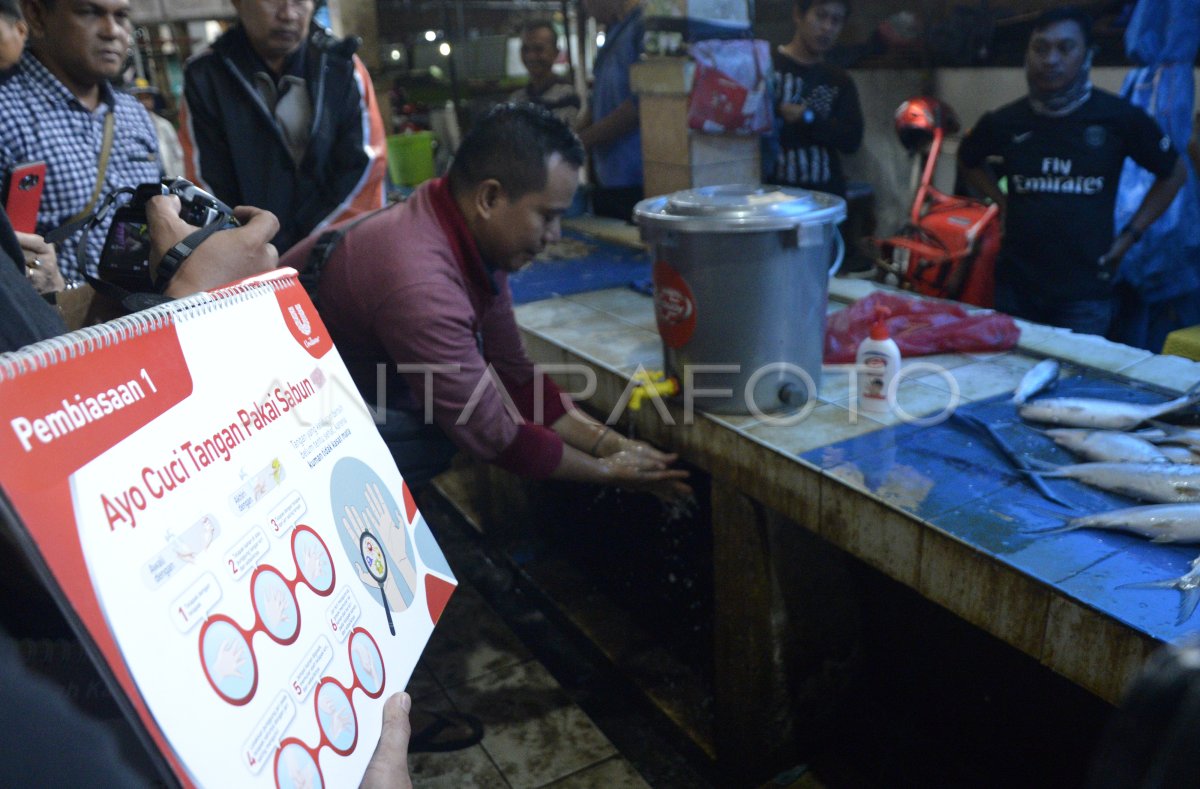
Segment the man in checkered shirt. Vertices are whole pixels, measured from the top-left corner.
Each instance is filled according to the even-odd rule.
[[[25,5],[30,32],[29,47],[12,77],[0,85],[0,174],[6,182],[16,165],[41,160],[48,166],[36,230],[43,236],[86,208],[96,185],[106,115],[114,115],[114,137],[98,204],[117,189],[159,180],[161,174],[155,130],[144,108],[130,95],[114,90],[110,82],[123,69],[131,42],[129,0],[90,0],[86,4],[65,0],[28,0]],[[76,258],[79,230],[60,242],[57,251],[59,268],[67,281],[78,281],[86,273],[95,275],[110,220],[91,230],[84,261]]]

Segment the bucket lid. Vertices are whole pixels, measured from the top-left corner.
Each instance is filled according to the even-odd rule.
[[[635,205],[634,214],[640,225],[700,232],[747,232],[790,229],[802,224],[837,223],[846,218],[845,200],[832,194],[801,189],[766,185],[738,184],[702,187],[644,200]]]

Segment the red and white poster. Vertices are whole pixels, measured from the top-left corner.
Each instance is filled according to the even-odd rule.
[[[184,783],[206,786],[312,787],[357,785],[378,739],[383,701],[405,686],[456,581],[294,271],[281,271],[211,294],[202,294],[0,358],[0,482],[55,581],[176,774]]]

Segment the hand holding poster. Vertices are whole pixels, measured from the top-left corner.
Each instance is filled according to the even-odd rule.
[[[375,747],[384,699],[403,688],[456,583],[454,577],[398,472],[322,323],[292,272],[283,271],[167,305],[0,357],[0,484],[24,526],[21,539],[136,715],[180,782],[208,786],[344,786],[357,784]]]

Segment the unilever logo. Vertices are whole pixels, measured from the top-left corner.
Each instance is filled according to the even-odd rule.
[[[293,322],[297,328],[303,335],[308,336],[311,334],[311,324],[306,314],[302,305],[296,304],[288,306],[288,312]]]

